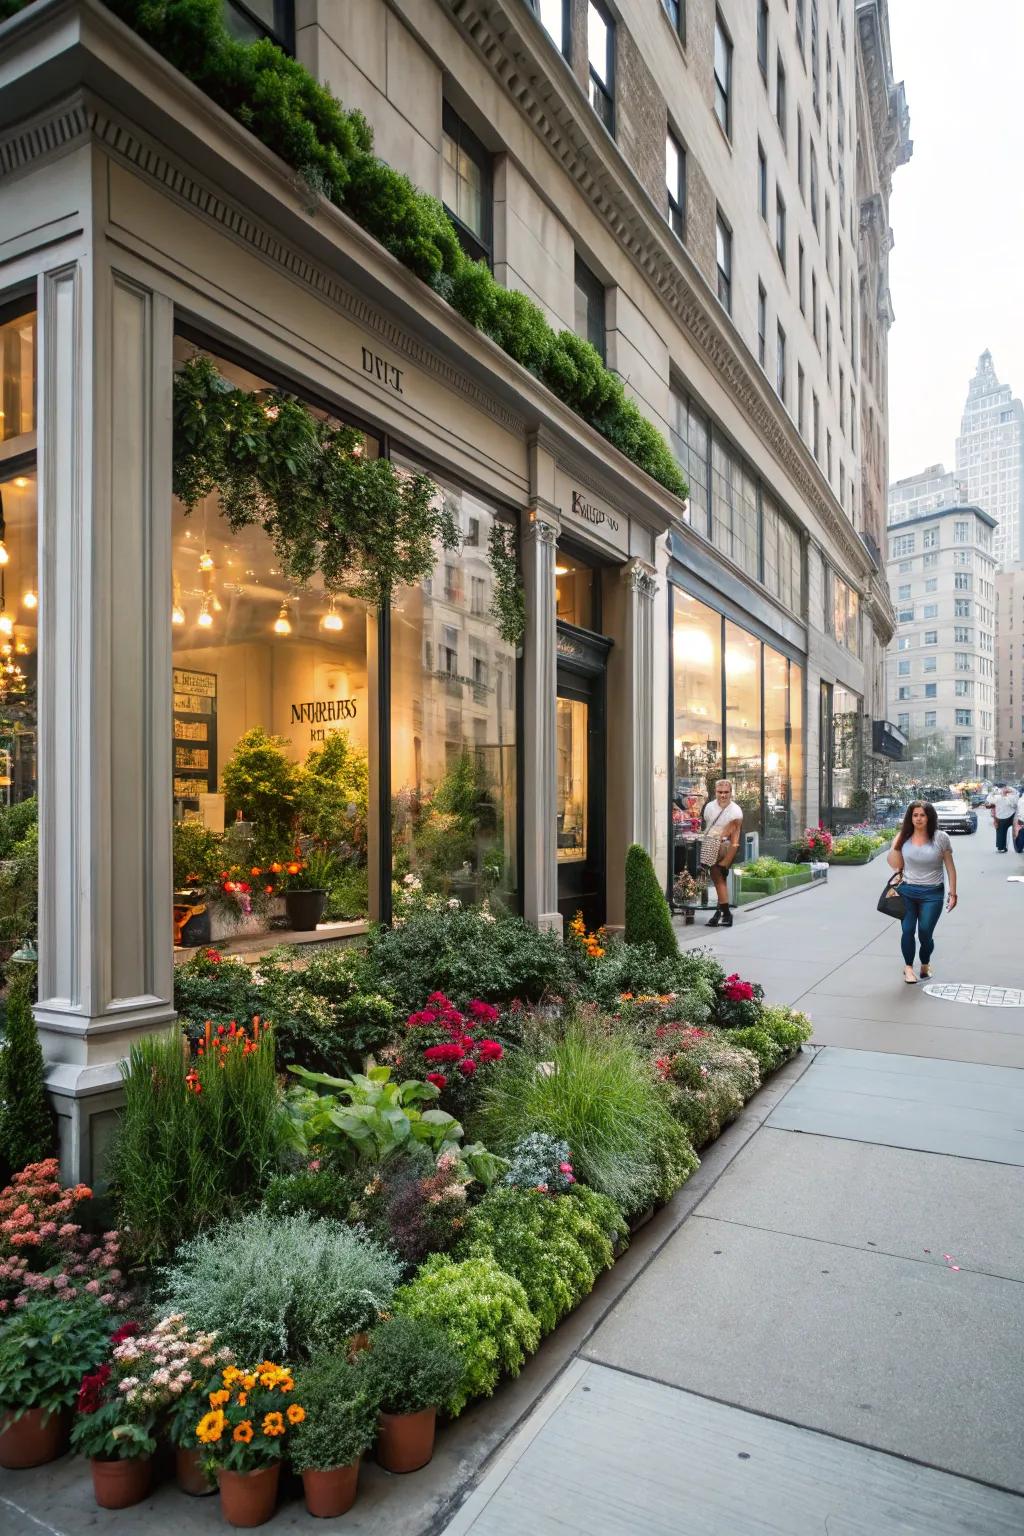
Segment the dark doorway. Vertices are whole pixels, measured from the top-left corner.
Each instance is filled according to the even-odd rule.
[[[562,623],[558,624],[557,714],[556,719],[556,790],[558,885],[558,908],[566,925],[580,911],[589,931],[602,925],[606,917],[606,734],[605,709],[607,657],[611,641]]]

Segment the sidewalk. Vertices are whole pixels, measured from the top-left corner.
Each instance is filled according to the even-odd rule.
[[[1024,1528],[1024,1007],[952,1001],[903,984],[897,925],[873,910],[886,870],[878,863],[831,873],[828,885],[738,916],[732,931],[684,930],[684,943],[710,943],[724,966],[764,982],[769,997],[804,1007],[815,1021],[816,1057],[580,1351],[448,1526],[446,1536],[507,1536],[523,1530],[585,1536],[793,1536],[915,1533],[1001,1536]],[[1006,883],[1020,861],[996,856],[986,829],[955,841],[961,906],[938,927],[935,981],[1024,986],[1024,950],[1016,940],[1024,910],[1024,886]]]

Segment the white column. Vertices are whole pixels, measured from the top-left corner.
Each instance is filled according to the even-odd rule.
[[[624,869],[626,849],[634,842],[654,853],[654,730],[667,730],[667,697],[662,699],[657,711],[654,695],[654,626],[655,596],[658,590],[654,567],[635,557],[616,573],[611,572],[605,586],[607,631],[616,641],[609,657],[608,694],[608,734],[607,909],[609,926],[616,927],[624,922]]]
[[[60,1127],[62,1169],[67,1177],[96,1181],[119,1097],[119,1062],[138,1033],[168,1024],[173,1018],[172,984],[170,514],[173,313],[170,301],[88,259],[52,269],[40,279],[40,586],[39,727],[40,880],[38,1025]]]
[[[556,692],[557,686],[555,556],[559,526],[555,509],[536,505],[527,513],[522,536],[522,561],[526,603],[523,778],[524,828],[523,911],[527,919],[540,927],[562,929],[558,908],[556,784]]]

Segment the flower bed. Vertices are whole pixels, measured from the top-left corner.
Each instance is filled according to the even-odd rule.
[[[869,863],[889,849],[892,840],[890,834],[870,829],[856,830],[834,840],[829,857],[829,865],[857,865]]]
[[[437,1412],[453,1417],[521,1367],[617,1259],[640,1215],[669,1199],[698,1166],[697,1154],[811,1033],[803,1014],[766,1006],[758,985],[724,972],[713,958],[570,927],[564,946],[509,917],[450,907],[421,896],[402,904],[400,927],[372,934],[358,956],[287,973],[273,960],[253,975],[208,953],[185,968],[186,1027],[139,1043],[125,1066],[126,1105],[111,1163],[116,1222],[99,1238],[85,1232],[91,1192],[59,1188],[54,1162],[27,1167],[0,1197],[0,1304],[10,1309],[0,1326],[0,1455],[36,1431],[49,1437],[36,1461],[58,1453],[68,1440],[89,1461],[97,1503],[116,1508],[145,1497],[154,1476],[153,1449],[162,1436],[176,1446],[178,1482],[193,1493],[217,1485],[229,1524],[270,1518],[283,1465],[300,1472],[311,1513],[342,1514],[356,1496],[359,1460],[374,1442],[385,1466],[410,1471],[430,1458]],[[234,1000],[245,1004],[242,1020],[197,1023],[204,1013],[230,1016]]]

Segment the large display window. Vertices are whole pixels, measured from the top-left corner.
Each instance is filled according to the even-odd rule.
[[[37,760],[37,673],[39,600],[37,586],[37,477],[34,464],[6,464],[0,457],[0,806],[11,806],[36,796]]]
[[[714,780],[722,775],[722,617],[676,586],[673,591],[674,756],[673,773],[673,821],[677,834],[699,829],[702,806],[714,793]]]
[[[318,574],[301,587],[285,575],[268,534],[256,527],[232,531],[215,492],[189,513],[175,500],[172,513],[173,761],[174,858],[178,939],[230,935],[240,929],[267,927],[275,917],[288,925],[286,886],[326,890],[321,916],[327,920],[358,919],[368,914],[369,724],[367,630],[370,620],[365,603],[327,593]],[[219,357],[216,367],[231,384],[256,392],[266,382]],[[195,349],[179,339],[175,359],[182,363]],[[375,456],[378,444],[364,436],[359,450]],[[188,926],[205,906],[205,922]]]
[[[435,571],[417,587],[404,591],[391,613],[391,659],[390,742],[394,879],[458,900],[512,906],[518,905],[517,678],[515,649],[502,639],[491,611],[494,579],[488,556],[489,533],[501,516],[497,508],[475,495],[430,473],[461,529],[461,552],[438,551]],[[398,459],[400,465],[413,473],[422,466]]]
[[[726,756],[726,776],[732,780],[734,798],[744,811],[744,831],[761,830],[762,795],[761,642],[731,622],[727,622],[725,628]]]

